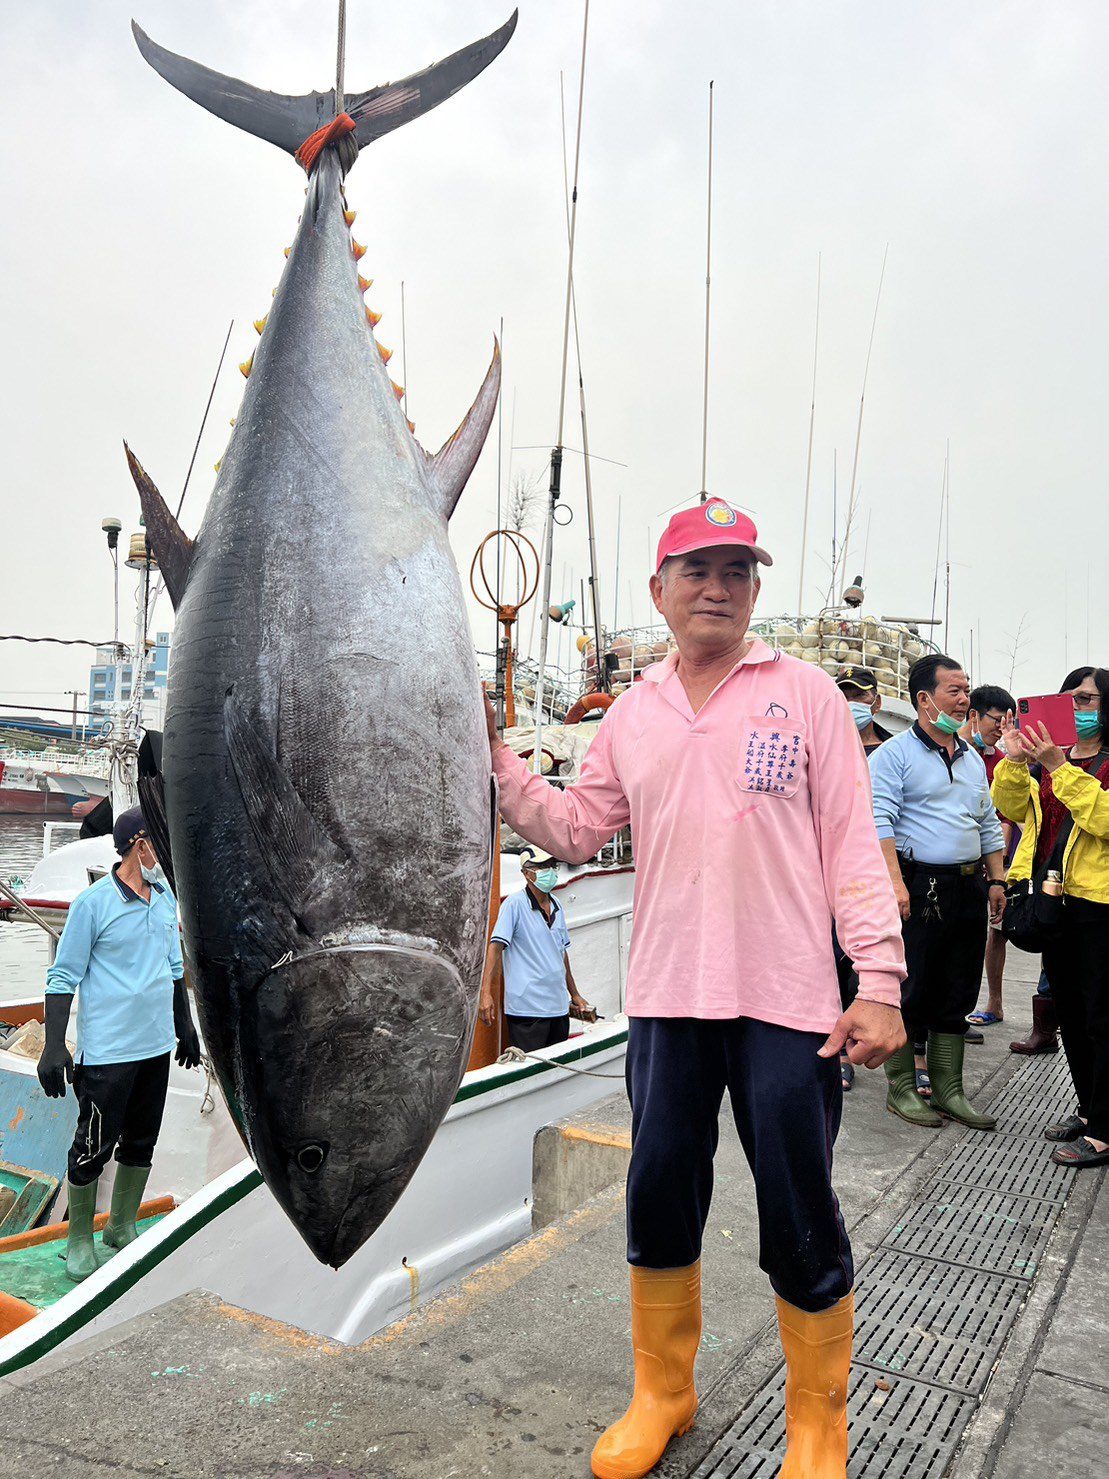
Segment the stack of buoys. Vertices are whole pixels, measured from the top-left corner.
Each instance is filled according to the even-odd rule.
[[[800,660],[818,665],[833,676],[845,665],[866,666],[874,672],[880,691],[884,696],[903,698],[907,695],[908,674],[913,662],[924,652],[924,643],[904,628],[886,625],[871,617],[847,617],[826,616],[793,626],[782,622],[770,626],[761,633],[774,646]]]

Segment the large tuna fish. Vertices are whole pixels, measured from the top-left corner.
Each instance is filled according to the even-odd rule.
[[[347,117],[311,164],[303,215],[253,361],[241,410],[197,539],[189,541],[130,451],[149,535],[177,614],[163,753],[166,815],[190,966],[208,1047],[225,1094],[264,1179],[318,1258],[338,1267],[356,1251],[396,1203],[452,1101],[467,1061],[474,1022],[490,882],[490,772],[476,665],[446,523],[485,440],[500,386],[498,352],[467,420],[436,455],[427,455],[411,434],[368,318],[341,182],[357,148],[436,105],[478,74],[508,42],[515,15],[497,33],[411,78],[345,99]],[[141,53],[161,75],[210,111],[291,151],[336,116],[334,92],[291,98],[265,93],[164,51],[134,27]]]

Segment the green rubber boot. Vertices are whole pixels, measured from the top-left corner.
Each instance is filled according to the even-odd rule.
[[[93,1240],[93,1231],[98,1180],[86,1185],[76,1186],[67,1180],[66,1185],[68,1201],[68,1233],[66,1253],[66,1273],[73,1282],[80,1282],[96,1271],[100,1263]]]
[[[930,1128],[939,1128],[943,1122],[941,1116],[933,1111],[916,1091],[915,1064],[912,1043],[907,1043],[884,1064],[888,1082],[888,1088],[886,1105],[888,1110],[913,1125]]]
[[[932,1106],[942,1114],[971,1128],[985,1131],[996,1129],[996,1118],[976,1111],[966,1097],[963,1084],[963,1070],[965,1046],[962,1035],[930,1033],[928,1037],[927,1058],[932,1087]]]
[[[137,1238],[136,1218],[150,1172],[150,1167],[132,1167],[117,1163],[109,1217],[102,1236],[104,1246],[114,1251],[119,1251]]]

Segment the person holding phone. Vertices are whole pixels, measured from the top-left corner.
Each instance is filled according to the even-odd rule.
[[[994,772],[993,799],[1003,815],[1025,828],[1010,874],[1012,880],[1026,880],[1050,868],[1058,872],[1065,902],[1056,938],[1042,953],[1078,1103],[1076,1113],[1047,1128],[1044,1136],[1055,1144],[1052,1160],[1080,1169],[1109,1163],[1109,670],[1085,666],[1067,675],[1062,690],[1073,698],[1076,742],[1060,748],[1043,722],[1019,730],[1009,718],[1001,734],[1006,757]]]

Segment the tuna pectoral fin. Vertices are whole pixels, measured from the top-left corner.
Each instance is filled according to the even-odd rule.
[[[318,824],[292,782],[267,748],[234,692],[227,693],[224,706],[225,737],[251,827],[278,894],[306,934],[314,935],[326,927],[325,912],[329,896],[339,897],[348,864],[342,852]]]
[[[449,519],[482,450],[497,403],[501,378],[501,358],[499,344],[494,339],[494,352],[486,377],[471,408],[456,431],[437,453],[432,455],[425,452],[430,478],[439,497],[444,516]]]
[[[153,554],[161,571],[171,602],[176,610],[184,593],[194,548],[193,541],[186,536],[156,487],[124,441],[128,465],[139,493],[145,525]]]

